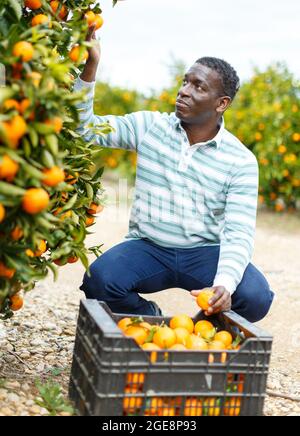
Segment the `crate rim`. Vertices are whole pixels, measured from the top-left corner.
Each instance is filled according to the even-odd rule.
[[[106,334],[112,337],[123,337],[123,334],[113,319],[113,315],[123,317],[137,317],[137,314],[127,314],[113,313],[105,302],[92,299],[81,299],[80,304],[83,305],[92,316],[98,327],[103,328],[103,321],[106,325]],[[273,341],[273,335],[261,328],[251,323],[233,311],[230,311],[221,313],[221,316],[226,320],[232,322],[236,326],[246,331],[252,336],[246,338],[248,339],[258,339],[268,341]],[[101,320],[99,315],[100,315],[99,307],[103,308],[105,313],[101,312]],[[201,311],[193,315],[192,319],[196,318],[201,312]],[[163,317],[156,317],[152,316],[150,317],[159,320]],[[171,319],[173,316],[168,316],[164,319]],[[147,315],[141,315],[146,319]]]

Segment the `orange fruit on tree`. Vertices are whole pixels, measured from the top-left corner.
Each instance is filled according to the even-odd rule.
[[[148,331],[144,328],[139,326],[131,325],[133,326],[129,326],[124,332],[125,335],[134,339],[138,345],[142,345],[146,340],[148,336]]]
[[[95,217],[87,217],[85,223],[87,227],[89,227],[93,225],[95,221]]]
[[[4,207],[0,202],[0,223],[4,221],[6,214],[6,212]]]
[[[15,115],[10,121],[4,122],[2,123],[8,142],[9,146],[11,146],[11,148],[17,148],[20,139],[26,134],[27,130],[27,125],[23,117],[19,115]]]
[[[27,99],[23,99],[20,103],[20,114],[24,115],[27,110],[30,106],[31,105],[30,100],[26,98]],[[28,119],[31,121],[34,121],[35,117],[35,112],[33,111],[28,115]]]
[[[69,174],[65,176],[65,180],[68,184],[73,185],[77,183],[79,175],[76,171],[75,176],[74,176],[70,174]]]
[[[92,203],[90,206],[89,210],[88,208],[88,212],[90,215],[94,215],[99,213],[103,211],[104,207],[105,206],[94,204],[96,203]]]
[[[87,21],[87,23],[89,27],[93,25],[95,20],[95,13],[92,11],[88,11],[85,13],[85,17]]]
[[[26,98],[27,99],[23,99],[20,103],[19,106],[19,110],[22,115],[24,114],[26,110],[30,107],[30,100]]]
[[[3,104],[3,109],[6,111],[10,111],[8,110],[14,109],[18,111],[19,113],[20,107],[19,102],[14,99],[7,99]]]
[[[47,245],[45,240],[41,240],[39,244],[38,249],[35,253],[35,256],[38,257],[45,253],[47,250]]]
[[[79,260],[77,256],[72,256],[68,258],[68,263],[71,264],[75,263]]]
[[[16,311],[20,310],[23,306],[24,303],[23,298],[20,294],[16,294],[10,297],[10,308],[12,311]]]
[[[31,21],[31,26],[33,27],[39,25],[48,24],[50,27],[50,20],[48,16],[44,14],[39,14],[35,16],[34,16],[32,20]]]
[[[233,337],[232,336],[229,332],[225,331],[221,331],[217,333],[216,334],[214,338],[215,341],[219,341],[223,343],[226,347],[227,348],[231,345],[233,341]]]
[[[170,322],[170,327],[173,329],[181,327],[181,328],[185,328],[189,333],[193,333],[194,329],[194,323],[192,319],[188,316],[184,314],[179,314],[172,318]]]
[[[66,202],[67,201],[69,196],[67,192],[63,192],[62,191],[61,196],[62,201]],[[65,173],[64,174],[65,176]]]
[[[126,318],[122,318],[118,323],[119,324],[117,324],[119,328],[123,331],[124,331],[128,328],[131,323],[132,325],[132,321],[131,318],[127,317]]]
[[[13,55],[17,57],[21,57],[22,62],[28,62],[32,60],[34,55],[34,49],[31,43],[24,41],[20,41],[14,45],[13,50]]]
[[[12,279],[14,276],[16,272],[16,270],[14,269],[8,268],[4,263],[0,261],[0,277],[6,278],[8,279]]]
[[[42,180],[45,185],[52,187],[54,187],[63,182],[65,178],[65,174],[63,170],[60,168],[56,166],[52,167],[53,168],[43,170],[43,172],[44,176]]]
[[[158,328],[153,337],[153,342],[161,348],[164,349],[169,348],[176,343],[176,335],[174,331],[170,328],[166,326],[163,326]]]
[[[34,215],[39,213],[46,209],[48,207],[50,199],[49,200],[49,195],[44,189],[40,188],[31,188],[26,191],[26,192],[23,198],[22,205],[23,210],[29,214]]]
[[[11,183],[14,179],[19,170],[19,164],[13,160],[7,155],[5,155],[1,158],[0,156],[0,179],[5,179]]]
[[[199,399],[194,397],[191,397],[186,399],[184,411],[184,416],[202,416],[203,414],[203,404],[202,400]]]
[[[212,323],[208,321],[204,320],[201,320],[196,323],[194,331],[196,335],[200,335],[203,339],[208,340],[212,340],[215,335],[216,331],[216,330]]]
[[[192,334],[187,338],[186,345],[187,349],[194,350],[203,351],[208,350],[208,345],[203,339],[198,336],[194,335],[196,334]]]
[[[20,227],[16,226],[11,232],[11,234],[10,234],[13,241],[17,241],[19,240],[24,236],[24,232],[23,231]]]
[[[197,297],[197,303],[200,308],[205,311],[207,311],[209,308],[210,307],[209,302],[214,295],[214,291],[210,288],[206,288],[202,290],[201,291]]]
[[[51,1],[50,4],[50,6],[53,12],[56,14],[58,10],[60,10],[59,15],[58,13],[59,18],[64,19],[68,14],[68,10],[65,5],[64,5],[59,1]]]
[[[63,127],[63,120],[59,117],[57,116],[50,119],[45,120],[44,122],[45,124],[53,127],[55,132],[55,133],[59,134],[61,131]]]
[[[25,0],[25,7],[27,7],[31,9],[31,10],[35,10],[41,8],[42,6],[42,1],[40,0]]]
[[[100,15],[96,15],[94,20],[93,24],[95,24],[95,26],[96,30],[100,29],[103,25],[104,21],[102,16]]]
[[[22,78],[23,64],[19,63],[16,63],[12,65],[12,77],[17,80],[20,80]]]
[[[61,207],[60,207],[54,211],[53,214],[56,216],[60,215],[60,217],[59,217],[61,221],[63,221],[68,218],[71,218],[72,216],[72,212],[73,211],[69,210],[61,214],[63,208]]]
[[[47,245],[45,241],[43,240],[41,240],[39,244],[38,248],[34,253],[31,249],[27,249],[26,252],[27,256],[30,257],[39,257],[47,251]]]
[[[69,54],[69,58],[74,62],[76,63],[85,61],[87,60],[89,55],[87,50],[85,48],[81,53],[81,49],[79,45],[75,45],[71,50]]]
[[[42,77],[42,75],[38,72],[33,71],[33,72],[27,74],[27,78],[31,79],[32,82],[35,87],[38,88],[40,84]]]
[[[188,338],[190,334],[189,331],[184,328],[180,327],[176,328],[174,328],[174,330],[176,337],[176,344],[181,344],[185,346],[187,339]]]

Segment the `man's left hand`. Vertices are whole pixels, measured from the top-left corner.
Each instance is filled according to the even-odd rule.
[[[205,313],[206,316],[208,316],[222,312],[230,311],[232,306],[232,302],[231,295],[226,289],[225,287],[221,286],[216,286],[211,288],[214,292],[214,295],[209,302],[209,303],[211,307]],[[191,292],[191,296],[197,297],[201,291],[202,290],[196,290]]]

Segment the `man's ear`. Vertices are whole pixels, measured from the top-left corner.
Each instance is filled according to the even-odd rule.
[[[232,101],[232,99],[228,96],[224,96],[220,98],[219,97],[218,103],[218,107],[217,105],[216,111],[219,113],[223,113],[227,110],[230,105]]]

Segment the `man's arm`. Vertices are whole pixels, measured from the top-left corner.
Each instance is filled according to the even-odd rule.
[[[74,87],[74,91],[86,90],[86,100],[78,106],[80,122],[78,132],[88,141],[93,141],[103,147],[114,148],[136,151],[139,144],[155,119],[155,112],[138,112],[123,116],[112,116],[114,115],[101,116],[95,115],[93,109],[96,79],[96,75],[101,56],[100,43],[96,40],[94,26],[88,31],[87,40],[94,42],[93,47],[89,49],[89,56],[84,69],[80,77],[75,82]],[[95,129],[104,123],[108,123],[114,128],[113,132],[103,136],[95,132]]]
[[[221,236],[220,253],[217,271],[214,281],[213,286],[215,294],[210,303],[212,307],[207,313],[208,315],[222,311],[230,310],[231,306],[231,297],[239,284],[250,261],[253,253],[257,211],[258,183],[259,183],[258,176],[259,172],[256,158],[253,156],[238,168],[235,169],[228,191],[225,210],[225,225]],[[193,291],[192,295],[196,296],[202,291]]]

